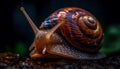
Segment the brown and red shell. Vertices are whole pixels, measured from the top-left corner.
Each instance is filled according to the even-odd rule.
[[[56,11],[52,14],[46,19],[45,20],[40,27],[40,29],[50,29],[58,23],[61,21],[59,20],[65,20],[65,23],[62,24],[57,31],[60,35],[62,35],[64,39],[66,39],[67,42],[68,40],[68,44],[69,43],[77,49],[80,49],[81,51],[90,52],[97,52],[101,47],[102,42],[103,38],[103,34],[101,26],[99,22],[92,14],[87,11],[80,8],[73,7],[69,7],[67,8],[63,8]],[[89,17],[93,18],[93,21],[90,22],[86,21],[86,20],[85,16],[86,17],[90,18]]]

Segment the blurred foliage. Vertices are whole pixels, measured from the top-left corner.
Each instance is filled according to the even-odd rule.
[[[25,45],[26,44],[21,43],[23,42],[19,42],[17,43],[16,43],[15,47],[14,52],[19,54],[23,56],[24,54],[25,56],[27,52],[26,51],[28,50]]]
[[[119,32],[120,28],[120,25],[114,25],[116,24],[112,25],[111,25],[105,30],[104,35],[104,39],[103,46],[100,51],[101,52],[107,54],[114,54],[120,52],[120,30]]]
[[[16,44],[12,46],[8,45],[7,45],[5,50],[8,52],[12,52],[17,54],[21,54],[19,55],[24,56],[28,54],[28,49],[26,45],[22,42],[19,41],[15,43]]]

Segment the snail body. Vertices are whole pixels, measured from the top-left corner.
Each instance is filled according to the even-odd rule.
[[[71,7],[63,8],[58,10],[53,13],[47,18],[45,20],[38,29],[34,24],[30,18],[27,14],[23,7],[21,7],[21,11],[23,12],[25,16],[28,20],[31,26],[32,27],[35,34],[35,38],[33,43],[30,47],[29,49],[33,51],[31,52],[30,56],[32,57],[47,58],[60,58],[77,59],[99,59],[105,57],[105,55],[98,52],[102,45],[103,35],[102,29],[100,24],[98,20],[90,13],[85,10],[81,9],[82,8]],[[34,51],[33,49],[34,47]]]

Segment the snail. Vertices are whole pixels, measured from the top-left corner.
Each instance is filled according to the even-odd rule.
[[[102,47],[103,39],[103,35],[102,28],[99,21],[89,12],[81,8],[75,7],[70,7],[62,8],[54,12],[47,18],[42,23],[40,27],[38,29],[37,27],[33,22],[22,6],[20,9],[23,13],[26,18],[31,26],[35,34],[35,37],[33,42],[29,49],[31,51],[30,56],[30,57],[35,58],[58,58],[75,59],[100,59],[105,57],[105,54],[103,54],[99,53],[99,49]]]

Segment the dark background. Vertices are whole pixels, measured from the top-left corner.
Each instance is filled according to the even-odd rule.
[[[120,26],[120,14],[119,7],[117,3],[117,0],[107,2],[103,0],[35,0],[37,1],[29,0],[28,1],[22,0],[1,0],[0,3],[0,52],[4,52],[9,51],[17,53],[19,53],[23,54],[25,52],[29,53],[28,48],[31,44],[34,38],[34,34],[31,28],[23,15],[20,11],[19,9],[21,6],[25,7],[25,8],[27,12],[30,16],[37,26],[38,28],[43,20],[48,17],[51,13],[60,8],[73,6],[82,8],[90,12],[94,15],[95,15],[97,19],[101,22],[103,29],[104,32],[106,36],[105,35],[106,39],[105,43],[106,42],[110,43],[112,42],[107,40],[110,40],[109,37],[112,37],[113,40],[119,40],[118,37],[113,38],[114,34],[110,35],[109,33],[105,33],[109,30],[108,28],[112,26],[116,27]],[[19,50],[16,48],[22,49],[18,51]],[[24,52],[19,52],[22,51]],[[115,35],[116,37],[116,34]],[[107,46],[107,43],[106,44]],[[24,47],[26,48],[23,48]]]

